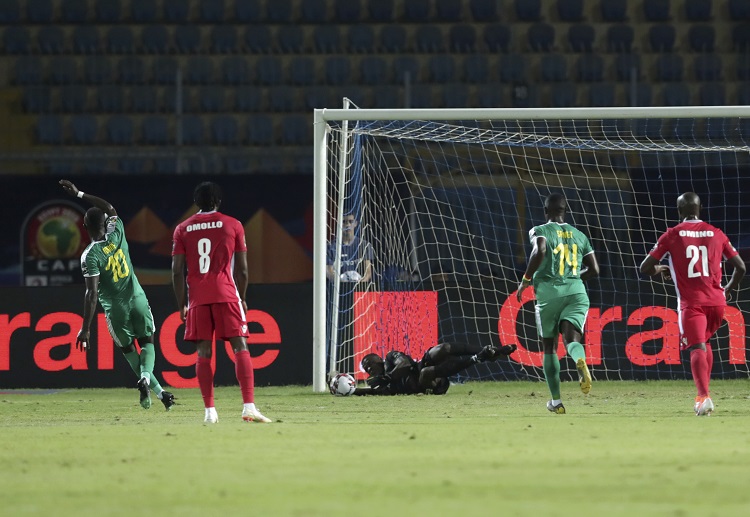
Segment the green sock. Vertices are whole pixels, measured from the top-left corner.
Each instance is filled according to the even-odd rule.
[[[560,378],[559,380],[560,364],[556,353],[552,354],[544,354],[543,369],[548,387],[550,391],[553,400],[560,400]]]
[[[580,359],[585,359],[585,348],[581,343],[577,342],[570,342],[567,347],[567,351],[570,357],[576,362]]]
[[[130,352],[123,354],[125,358],[129,364],[136,375],[140,378],[141,367],[140,366],[140,357],[135,348]]]
[[[146,343],[141,347],[140,360],[140,367],[139,376],[142,377],[147,375],[150,382],[153,377],[152,377],[155,359],[155,354],[154,345],[151,343]]]

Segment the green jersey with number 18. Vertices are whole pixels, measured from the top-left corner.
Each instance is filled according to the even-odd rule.
[[[134,273],[129,253],[129,248],[125,235],[124,226],[119,217],[109,217],[106,222],[106,231],[104,240],[92,242],[84,251],[81,257],[81,266],[84,277],[99,276],[98,289],[98,299],[104,310],[108,312],[115,303],[127,303],[138,294],[143,294],[143,290]]]
[[[586,294],[585,287],[580,277],[581,268],[583,257],[594,252],[588,239],[583,233],[566,223],[549,222],[531,229],[529,233],[532,244],[536,238],[543,237],[546,241],[546,253],[542,262],[533,277],[533,284],[537,301],[543,302],[547,300],[581,293]]]

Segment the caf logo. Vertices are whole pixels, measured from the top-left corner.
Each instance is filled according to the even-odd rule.
[[[42,256],[46,258],[69,258],[75,256],[78,252],[81,242],[81,232],[77,222],[65,215],[54,215],[42,221],[37,229],[36,236],[36,241],[37,247]]]

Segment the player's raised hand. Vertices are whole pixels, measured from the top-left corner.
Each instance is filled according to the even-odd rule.
[[[73,183],[68,180],[60,180],[59,183],[62,187],[65,192],[74,197],[78,195],[79,190]]]
[[[84,331],[84,329],[81,329],[78,334],[76,340],[76,348],[83,351],[88,351],[89,347],[90,333],[89,331]]]

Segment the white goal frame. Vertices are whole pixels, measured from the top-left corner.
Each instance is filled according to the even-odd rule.
[[[750,106],[702,106],[698,107],[657,107],[553,108],[433,109],[314,109],[314,188],[313,301],[313,392],[327,392],[326,365],[326,276],[327,217],[326,213],[327,201],[326,192],[327,182],[329,122],[399,120],[443,121],[458,120],[500,120],[529,121],[533,120],[636,119],[659,118],[663,119],[720,117],[725,118],[750,118]],[[340,216],[337,224],[342,224]]]

